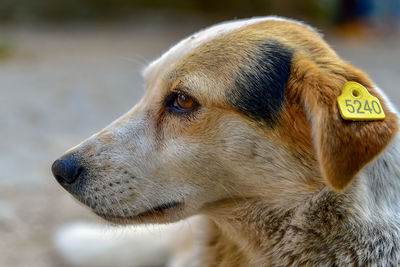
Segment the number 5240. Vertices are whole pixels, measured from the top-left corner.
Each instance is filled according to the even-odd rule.
[[[371,113],[381,114],[382,111],[380,105],[374,100],[369,103],[368,100],[365,100],[364,104],[359,100],[352,100],[354,101],[347,99],[349,100],[345,100],[345,104],[347,108],[348,112],[353,113],[363,114],[367,112]]]

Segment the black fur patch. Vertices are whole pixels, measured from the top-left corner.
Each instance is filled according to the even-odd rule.
[[[253,119],[265,121],[268,125],[272,125],[276,120],[283,106],[284,100],[284,90],[286,82],[290,72],[290,66],[293,53],[290,48],[286,47],[275,40],[270,39],[261,44],[251,57],[249,65],[241,68],[235,82],[235,87],[229,92],[228,101],[232,103],[235,108]]]

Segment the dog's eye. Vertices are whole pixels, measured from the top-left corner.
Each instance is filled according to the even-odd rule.
[[[186,94],[182,92],[177,92],[179,93],[174,93],[168,98],[171,100],[167,100],[167,105],[169,108],[171,110],[179,112],[187,112],[192,110],[198,106],[197,102],[191,97]]]
[[[192,98],[182,93],[178,93],[174,101],[173,106],[178,109],[187,110],[192,109],[195,103],[195,102]]]

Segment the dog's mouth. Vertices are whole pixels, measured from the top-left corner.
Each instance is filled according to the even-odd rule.
[[[128,221],[135,221],[148,218],[148,217],[161,218],[165,215],[166,212],[172,209],[180,207],[183,205],[183,202],[173,201],[172,202],[168,202],[154,207],[147,210],[136,215],[130,216],[129,215],[125,216],[115,215],[111,214],[107,214],[101,213],[94,211],[95,213],[108,221],[115,223],[121,224],[125,224],[130,222]]]
[[[181,202],[173,201],[174,202],[170,202],[159,205],[148,210],[144,212],[138,214],[137,217],[158,216],[157,217],[164,215],[164,213],[166,210],[174,208],[179,206],[182,204]]]

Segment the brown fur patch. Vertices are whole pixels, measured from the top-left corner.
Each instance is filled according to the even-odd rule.
[[[336,57],[322,56],[324,63],[322,67],[318,67],[318,62],[313,62],[303,55],[299,55],[293,63],[291,77],[288,83],[288,89],[292,98],[300,100],[299,104],[304,106],[312,131],[312,138],[322,174],[330,186],[336,190],[342,190],[350,183],[352,179],[359,171],[363,167],[383,150],[398,130],[397,119],[396,115],[389,111],[384,101],[374,90],[372,84],[366,75]],[[365,86],[373,96],[378,97],[387,116],[385,120],[381,121],[358,122],[342,120],[337,107],[336,100],[340,94],[346,81],[355,81]]]

